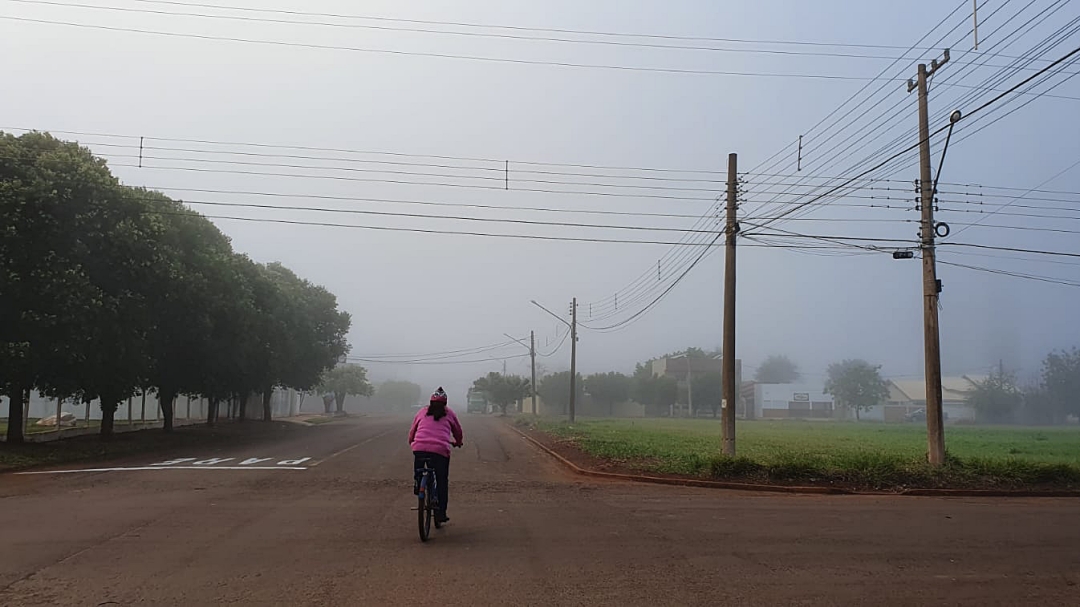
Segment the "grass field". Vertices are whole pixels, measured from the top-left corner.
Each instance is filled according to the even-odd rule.
[[[911,486],[1020,486],[1035,485],[1080,486],[1080,427],[1048,428],[951,426],[945,429],[949,463],[939,470],[925,464],[925,427],[917,424],[899,424],[759,421],[739,422],[736,427],[739,458],[720,457],[719,422],[714,420],[644,419],[584,419],[572,426],[560,421],[539,419],[527,422],[535,428],[571,443],[588,454],[632,470],[683,475],[789,482],[818,482],[880,488]]]

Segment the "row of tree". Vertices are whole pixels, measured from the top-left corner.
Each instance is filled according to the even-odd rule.
[[[135,394],[156,391],[164,414],[166,431],[172,427],[174,398],[180,394],[203,396],[210,402],[209,421],[213,420],[221,400],[239,399],[242,418],[250,393],[262,393],[264,419],[269,417],[271,391],[278,386],[310,391],[348,349],[349,315],[338,309],[335,296],[276,263],[263,265],[233,251],[230,242],[209,220],[160,193],[122,185],[88,149],[37,132],[18,136],[0,133],[0,354],[0,393],[9,397],[8,442],[22,441],[23,405],[32,389],[51,397],[101,401],[103,435],[110,435],[117,404]]]
[[[979,422],[993,424],[999,423],[1054,424],[1064,423],[1069,415],[1080,416],[1080,348],[1050,353],[1044,358],[1038,378],[1023,386],[1018,383],[1016,373],[1006,370],[1002,364],[982,380],[976,382],[967,397],[967,403],[973,407]],[[858,420],[859,413],[886,401],[889,396],[888,383],[880,374],[880,367],[859,359],[852,359],[829,365],[824,391],[834,396],[837,406],[853,412]]]

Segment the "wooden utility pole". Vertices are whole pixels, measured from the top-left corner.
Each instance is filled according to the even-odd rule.
[[[688,417],[693,418],[694,416],[692,381],[692,369],[691,364],[692,360],[688,353],[686,357],[687,367],[687,377],[688,399]]]
[[[569,423],[575,423],[576,387],[576,363],[577,341],[577,304],[576,297],[572,299],[571,312],[571,322],[570,326],[571,350],[570,385],[569,406]]]
[[[726,249],[724,283],[724,306],[722,376],[723,399],[722,418],[722,451],[725,456],[734,457],[736,453],[735,419],[736,408],[735,337],[736,236],[738,228],[736,217],[738,188],[737,163],[737,154],[731,152],[728,163],[726,241]]]
[[[535,337],[535,332],[530,330],[530,341],[527,345],[521,340],[505,333],[503,334],[512,340],[525,347],[529,350],[531,361],[531,385],[532,407],[532,413],[537,415],[537,397],[536,374],[536,360]]]
[[[919,188],[921,211],[920,235],[923,266],[924,350],[928,460],[931,465],[942,465],[945,459],[945,450],[943,425],[940,346],[938,305],[941,286],[936,274],[936,262],[934,209],[935,201],[934,181],[931,172],[931,151],[928,110],[928,78],[949,60],[949,53],[946,49],[942,63],[934,59],[929,70],[926,64],[918,64],[917,84],[909,81],[908,92],[918,89],[920,172]]]
[[[536,366],[535,331],[530,331],[530,346],[531,368],[531,386],[532,414],[534,415],[538,414],[537,405],[537,389]]]
[[[569,388],[570,388],[568,417],[571,424],[575,421],[576,382],[576,361],[577,339],[577,302],[576,297],[572,299],[571,308],[571,321],[567,322],[565,318],[551,311],[539,303],[535,300],[531,300],[531,303],[567,326],[570,334],[571,344],[571,362]],[[534,366],[534,378],[535,376],[535,364]],[[531,350],[535,350],[534,346]]]

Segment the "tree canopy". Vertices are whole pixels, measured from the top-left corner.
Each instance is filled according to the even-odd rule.
[[[207,219],[161,193],[122,185],[88,149],[39,132],[18,136],[0,133],[0,300],[0,393],[9,397],[8,442],[22,442],[22,406],[31,390],[54,397],[101,401],[103,435],[109,436],[118,403],[139,392],[157,390],[168,431],[172,426],[174,398],[180,394],[208,397],[212,422],[220,399],[241,399],[255,391],[263,392],[265,418],[269,417],[270,391],[277,386],[308,390],[349,349],[345,337],[351,323],[331,293],[300,278],[279,264],[262,265],[234,252],[228,239]]]
[[[570,371],[562,371],[545,376],[539,383],[538,392],[546,405],[561,413],[568,413],[570,396]],[[583,381],[579,373],[575,382],[575,401],[579,403],[584,394]]]
[[[366,369],[360,365],[352,364],[343,364],[332,368],[325,372],[319,382],[319,391],[333,394],[337,414],[343,414],[345,398],[350,395],[357,396],[372,396],[375,392],[375,388],[368,382]]]
[[[614,372],[592,374],[584,379],[584,391],[592,397],[599,404],[607,407],[609,416],[614,413],[614,406],[629,400],[631,388],[631,378],[621,373]]]
[[[880,375],[880,367],[858,359],[851,359],[829,365],[824,389],[825,393],[833,395],[838,405],[855,413],[856,419],[859,419],[859,413],[883,402],[888,398],[888,389],[886,381]]]
[[[801,376],[797,366],[791,359],[784,355],[769,355],[761,364],[755,373],[754,378],[756,382],[768,384],[783,384],[792,383],[799,380]]]
[[[634,374],[631,378],[630,391],[630,398],[636,402],[643,405],[652,410],[654,414],[661,413],[677,402],[678,388],[677,382],[674,378],[656,375],[653,371],[651,365],[647,363],[637,365]]]
[[[384,410],[393,411],[408,411],[413,407],[422,403],[423,395],[423,390],[421,386],[409,381],[386,381],[378,385],[373,398],[376,406]]]
[[[489,401],[500,408],[501,412],[505,415],[508,406],[522,400],[531,393],[531,384],[528,379],[515,375],[505,375],[495,372],[491,372],[486,376],[476,379],[473,384],[474,389],[484,393]]]
[[[714,371],[695,375],[692,380],[692,387],[695,402],[698,403],[698,408],[703,408],[699,405],[702,403],[712,412],[714,417],[717,416],[721,407],[723,397],[722,390],[722,373],[718,371]]]
[[[975,408],[979,421],[986,423],[1008,423],[1013,421],[1019,410],[1023,397],[1016,384],[1015,375],[1001,368],[992,372],[985,380],[978,382],[968,398],[968,403]]]

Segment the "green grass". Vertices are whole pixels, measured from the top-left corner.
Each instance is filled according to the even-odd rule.
[[[588,454],[636,471],[770,482],[806,482],[878,488],[959,486],[963,487],[1080,486],[1080,428],[1042,428],[951,426],[945,429],[949,463],[938,470],[925,464],[925,427],[915,424],[754,421],[737,423],[738,458],[726,458],[719,455],[719,422],[711,420],[629,419],[582,420],[572,426],[562,422],[541,419],[528,422],[540,430],[569,441]]]
[[[317,425],[322,424],[331,423],[339,419],[343,419],[345,418],[323,417],[314,417],[304,420],[307,424]]]

